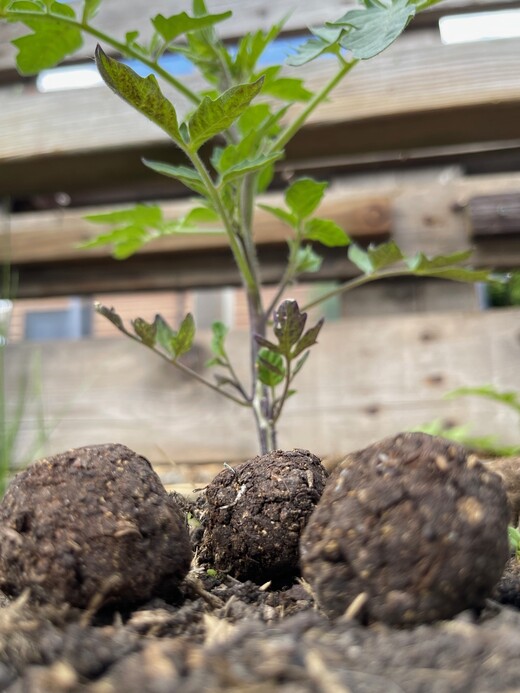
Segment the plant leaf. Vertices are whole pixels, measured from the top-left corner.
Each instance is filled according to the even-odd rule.
[[[190,138],[190,147],[192,151],[197,151],[203,143],[227,129],[245,110],[254,97],[260,92],[263,82],[263,77],[254,82],[243,84],[230,88],[215,100],[205,97],[191,117],[188,123]]]
[[[295,264],[295,272],[299,274],[307,272],[312,273],[319,271],[323,262],[323,258],[316,254],[311,245],[307,245],[297,249]]]
[[[30,75],[35,74],[44,69],[52,68],[66,57],[79,49],[83,43],[81,32],[79,28],[59,20],[59,16],[70,19],[75,18],[74,10],[66,4],[55,2],[48,2],[48,10],[57,16],[50,19],[48,15],[47,6],[42,8],[40,3],[25,0],[11,4],[7,9],[21,11],[25,10],[42,14],[42,18],[18,18],[33,32],[11,41],[18,50],[16,61],[18,71],[23,75]]]
[[[445,397],[448,399],[453,399],[461,396],[474,395],[484,397],[503,404],[520,413],[520,393],[513,391],[507,391],[501,392],[491,385],[483,385],[485,386],[469,387],[461,387],[449,392]]]
[[[156,15],[151,21],[155,29],[164,39],[168,43],[183,34],[207,28],[232,16],[231,10],[226,12],[217,14],[207,14],[203,16],[190,17],[185,11],[167,18],[160,14]]]
[[[371,260],[367,252],[362,249],[361,247],[356,244],[351,244],[348,249],[348,256],[349,260],[359,268],[363,273],[368,274],[373,273],[373,268]]]
[[[93,223],[110,224],[130,224],[146,226],[159,229],[163,221],[163,216],[161,208],[156,205],[152,205],[137,204],[133,208],[98,214],[87,215],[83,218]]]
[[[288,207],[299,220],[304,219],[312,214],[321,202],[328,184],[325,182],[318,182],[309,178],[301,178],[292,183],[286,191],[285,196],[285,200]]]
[[[373,4],[365,9],[351,10],[338,20],[327,24],[330,28],[343,27],[344,31],[340,40],[340,45],[350,51],[355,58],[365,60],[373,57],[383,51],[396,40],[416,13],[416,5],[408,0],[392,0],[378,5]]]
[[[328,247],[337,247],[346,246],[350,243],[350,239],[341,227],[332,220],[317,218],[313,218],[306,222],[304,228],[304,238],[311,240],[317,241]]]
[[[303,86],[303,80],[295,78],[281,77],[270,81],[264,88],[263,92],[268,95],[285,101],[296,102],[308,102],[314,94]]]
[[[280,347],[263,337],[255,333],[254,338],[259,345],[277,353],[281,353]]]
[[[186,353],[192,348],[196,330],[193,315],[189,312],[183,320],[179,328],[178,332],[173,341],[175,353],[175,357],[177,358]]]
[[[284,381],[286,373],[283,358],[280,354],[264,347],[260,349],[257,357],[258,373],[258,377],[262,383],[270,387],[274,387]]]
[[[115,93],[162,129],[180,146],[184,146],[180,133],[175,109],[171,102],[162,94],[154,74],[143,78],[127,66],[108,57],[98,44],[95,51],[96,63],[101,76],[105,82]]]
[[[161,347],[171,356],[175,356],[174,339],[176,336],[176,332],[171,329],[170,327],[161,315],[157,314],[154,320],[154,325],[156,333],[156,340]]]
[[[225,359],[227,358],[225,347],[225,339],[230,329],[223,323],[219,321],[215,321],[212,325],[212,332],[211,349],[215,356]]]
[[[268,165],[283,157],[284,153],[282,150],[268,155],[260,155],[250,160],[245,160],[229,168],[222,176],[222,184],[226,184],[238,178],[240,178],[248,174],[258,172]]]
[[[293,368],[291,380],[291,382],[301,369],[306,361],[310,354],[308,350],[296,363],[294,368]]]
[[[438,268],[443,268],[466,261],[472,254],[473,250],[470,249],[458,252],[448,255],[441,255],[429,258],[422,253],[418,253],[411,258],[407,259],[407,263],[410,269],[417,271],[428,270]]]
[[[296,215],[292,214],[281,208],[263,204],[256,205],[263,210],[268,212],[280,220],[288,225],[292,228],[296,228],[298,224],[298,220]]]
[[[324,318],[321,318],[315,326],[306,331],[297,343],[294,350],[291,354],[291,358],[295,358],[301,353],[312,346],[312,345],[316,344],[318,335],[324,323]]]
[[[87,22],[94,18],[97,13],[102,0],[84,0],[84,5],[82,19],[83,23]]]
[[[287,63],[292,66],[297,67],[308,63],[312,61],[325,53],[331,52],[336,53],[339,49],[339,39],[342,33],[342,29],[334,27],[324,27],[312,30],[313,36],[307,41],[297,47],[296,53],[288,58]]]
[[[139,317],[132,321],[132,325],[135,333],[146,346],[153,347],[156,341],[156,323],[149,323],[143,319]]]
[[[292,348],[299,340],[303,332],[307,317],[307,313],[301,312],[297,302],[293,300],[284,300],[274,313],[274,323],[273,330],[278,340],[280,353],[290,358]]]
[[[207,192],[204,183],[196,170],[187,166],[181,165],[176,166],[166,163],[142,159],[143,163],[152,170],[162,175],[178,180],[190,189],[206,197]]]
[[[123,321],[120,316],[116,313],[114,308],[109,308],[105,306],[98,302],[93,305],[96,312],[101,315],[107,319],[118,329],[123,333],[128,334],[127,330],[125,329]]]

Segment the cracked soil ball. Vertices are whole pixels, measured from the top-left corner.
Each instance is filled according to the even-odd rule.
[[[189,570],[191,551],[185,519],[175,502],[167,493],[148,461],[123,445],[107,444],[75,449],[38,461],[15,477],[0,504],[0,588],[10,595],[17,595],[29,587],[33,599],[40,602],[67,603],[77,607],[87,607],[94,596],[99,595],[104,603],[123,605],[144,601],[153,596],[172,594]]]
[[[298,449],[291,451],[274,451],[247,461],[232,469],[228,468],[219,473],[206,489],[205,497],[206,507],[201,518],[204,526],[204,535],[201,547],[201,558],[220,570],[242,580],[248,579],[259,582],[296,575],[299,571],[299,540],[302,531],[323,490],[327,474],[319,459],[307,451]]]
[[[330,476],[321,499],[302,536],[301,559],[303,577],[308,580],[322,609],[331,617],[341,616],[349,607],[369,622],[380,621],[395,625],[408,625],[448,618],[467,608],[481,606],[499,579],[509,555],[507,530],[509,510],[505,491],[500,478],[457,444],[421,433],[405,433],[384,440],[346,457]]]

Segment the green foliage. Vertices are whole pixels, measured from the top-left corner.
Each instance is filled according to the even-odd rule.
[[[520,532],[517,528],[510,526],[508,529],[508,533],[509,541],[511,548],[514,553],[517,560],[520,560]]]
[[[487,281],[488,271],[467,269],[468,252],[430,258],[421,253],[407,258],[393,241],[363,248],[353,243],[346,232],[334,221],[318,214],[328,184],[308,177],[297,178],[286,189],[282,205],[257,204],[256,194],[269,186],[277,162],[284,157],[287,144],[359,60],[370,59],[392,43],[416,13],[436,0],[363,0],[362,5],[323,27],[314,29],[311,36],[288,61],[294,66],[303,65],[327,53],[335,70],[317,93],[311,93],[300,76],[285,73],[281,65],[261,65],[262,54],[283,28],[283,20],[269,29],[246,34],[233,49],[220,39],[215,28],[229,17],[231,12],[208,13],[204,0],[193,0],[191,12],[182,11],[170,16],[151,14],[151,39],[144,43],[138,30],[129,30],[122,42],[91,25],[102,0],[83,0],[77,17],[73,7],[50,0],[0,0],[0,20],[22,23],[31,32],[15,41],[18,67],[25,75],[53,65],[80,48],[84,33],[95,36],[109,51],[97,46],[95,61],[103,80],[114,93],[164,131],[186,159],[176,164],[147,160],[143,164],[156,173],[177,180],[198,197],[192,209],[180,219],[166,220],[159,206],[139,204],[130,209],[89,216],[91,222],[105,226],[101,234],[83,245],[88,248],[110,245],[114,256],[122,260],[157,238],[194,233],[225,233],[245,290],[251,325],[251,382],[244,383],[234,369],[226,347],[227,327],[218,321],[212,326],[210,369],[214,369],[210,379],[189,368],[181,358],[194,346],[195,320],[189,313],[175,329],[158,314],[151,323],[138,316],[128,327],[113,309],[98,305],[96,309],[128,337],[140,343],[208,387],[252,411],[263,452],[276,446],[276,425],[286,401],[294,394],[293,381],[318,339],[323,320],[306,330],[307,308],[370,281],[395,276],[426,276],[462,281]],[[287,264],[270,304],[265,306],[261,288],[261,269],[253,232],[255,211],[258,206],[289,227]],[[345,252],[361,273],[320,296],[301,310],[295,300],[283,299],[289,289],[305,273],[317,272],[322,265],[319,245]],[[159,60],[165,51],[182,55],[192,62],[204,82],[195,90],[165,70]],[[143,78],[127,65],[106,55],[110,52],[144,63],[151,73]],[[167,98],[158,81],[185,97],[191,107],[185,118],[176,100]],[[297,101],[305,105],[295,112],[290,108]]]

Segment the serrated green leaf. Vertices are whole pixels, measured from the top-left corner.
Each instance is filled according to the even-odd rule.
[[[190,138],[190,147],[192,151],[197,151],[202,144],[231,126],[236,119],[241,115],[256,95],[260,92],[263,82],[262,78],[254,82],[243,84],[230,88],[215,100],[205,97],[191,117],[188,123]]]
[[[336,53],[339,48],[339,39],[342,33],[342,28],[337,28],[325,27],[318,29],[313,29],[312,32],[314,34],[312,38],[297,47],[296,53],[288,58],[287,63],[292,66],[297,67],[308,63],[312,61],[325,53],[331,52]]]
[[[402,252],[395,242],[393,240],[376,245],[370,244],[367,251],[373,270],[376,271],[396,263],[404,259]]]
[[[250,134],[256,132],[264,121],[271,116],[271,109],[269,105],[265,103],[257,103],[255,104],[250,104],[246,110],[242,113],[237,122],[237,126],[242,136],[245,137]]]
[[[183,320],[176,335],[173,339],[173,344],[175,359],[186,353],[192,348],[196,330],[193,315],[189,312]]]
[[[226,184],[234,180],[242,177],[251,173],[255,173],[261,171],[266,166],[273,163],[283,157],[283,150],[269,155],[260,155],[250,160],[245,160],[231,167],[222,175],[221,182],[222,184]]]
[[[296,274],[299,274],[307,272],[312,273],[319,271],[321,267],[323,260],[313,249],[311,245],[306,245],[297,250],[295,262],[295,270]]]
[[[351,244],[348,250],[348,254],[349,260],[359,268],[363,273],[368,274],[373,273],[373,268],[371,260],[367,252],[365,252],[362,248],[355,244]]]
[[[52,68],[81,47],[83,42],[80,28],[59,20],[59,16],[69,19],[75,18],[75,12],[70,6],[57,2],[48,3],[48,9],[57,16],[50,20],[47,15],[47,8],[42,9],[40,3],[29,2],[25,1],[13,4],[9,9],[21,11],[41,12],[42,18],[33,17],[24,19],[18,18],[33,32],[11,41],[18,50],[16,61],[18,70],[22,75],[30,75],[35,74],[44,69]]]
[[[87,215],[83,218],[93,223],[112,224],[132,224],[136,225],[149,226],[153,228],[160,228],[163,221],[163,216],[161,208],[156,205],[152,205],[137,204],[133,208],[98,214]]]
[[[156,323],[149,323],[143,319],[139,317],[132,321],[133,330],[145,346],[154,347],[156,340]]]
[[[297,343],[292,353],[291,354],[291,358],[295,358],[301,353],[315,344],[320,331],[324,323],[324,318],[321,318],[315,326],[306,331]]]
[[[188,226],[195,226],[202,224],[214,223],[220,221],[220,217],[216,211],[208,207],[195,207],[188,212],[183,218],[183,225]]]
[[[274,41],[282,29],[286,19],[274,25],[266,32],[259,30],[253,33],[248,33],[239,41],[235,57],[232,66],[232,71],[237,78],[247,78],[252,74],[259,59],[264,52],[267,46]]]
[[[350,51],[355,58],[365,60],[373,57],[383,51],[396,40],[416,13],[416,6],[408,0],[393,0],[388,3],[376,5],[360,10],[351,10],[338,20],[327,24],[331,28],[343,27],[344,30],[340,39],[340,45]]]
[[[281,208],[259,203],[257,206],[267,212],[268,212],[280,220],[288,225],[292,228],[296,228],[298,224],[298,220],[296,216],[285,210]]]
[[[301,312],[297,302],[293,300],[284,300],[274,313],[274,321],[273,330],[278,340],[280,352],[285,356],[290,357],[292,347],[297,343],[302,335],[305,325],[307,317],[307,313]]]
[[[430,270],[430,269],[443,268],[466,261],[472,254],[473,250],[470,249],[458,252],[448,255],[441,255],[429,258],[424,254],[420,252],[414,256],[405,260],[409,268],[415,271]]]
[[[205,197],[207,193],[204,183],[196,170],[187,166],[182,165],[176,166],[165,163],[143,159],[143,163],[152,170],[162,175],[178,180],[187,187]]]
[[[318,218],[314,218],[307,221],[304,226],[304,238],[311,240],[317,241],[328,247],[337,247],[346,246],[350,243],[350,239],[341,227],[332,220]]]
[[[286,191],[285,196],[285,200],[288,207],[299,220],[303,220],[312,214],[320,204],[328,184],[327,182],[318,182],[309,178],[301,178],[292,183]]]
[[[127,333],[123,321],[120,316],[116,313],[114,308],[109,308],[105,306],[100,303],[96,302],[94,306],[95,311],[110,321],[116,328],[125,333]]]
[[[264,347],[259,350],[257,358],[258,372],[258,377],[262,383],[270,387],[274,387],[284,381],[286,373],[283,358],[280,354]]]
[[[89,249],[108,245],[112,247],[112,254],[115,259],[121,260],[126,259],[140,249],[152,237],[147,230],[140,226],[128,225],[114,230],[107,233],[100,234],[94,238],[80,244],[79,247],[83,249]]]
[[[170,355],[175,357],[174,339],[177,333],[173,331],[161,315],[157,314],[154,320],[154,324],[156,335],[156,342]]]
[[[121,98],[160,127],[180,146],[184,144],[180,135],[176,112],[174,107],[171,103],[162,93],[154,75],[149,75],[143,79],[130,68],[108,57],[98,44],[95,51],[96,63],[100,74],[107,85]]]
[[[218,357],[225,359],[227,358],[225,347],[225,339],[229,331],[228,327],[223,323],[219,321],[215,321],[212,325],[212,332],[211,349],[213,353]]]
[[[458,268],[454,267],[435,270],[431,270],[415,271],[414,273],[420,276],[426,276],[433,277],[466,283],[487,282],[490,276],[490,271],[486,269],[482,270],[475,270],[463,268]]]
[[[268,95],[284,101],[297,102],[308,102],[314,94],[303,86],[303,80],[295,78],[281,77],[269,82],[264,88],[263,92]]]
[[[97,13],[102,0],[84,0],[84,5],[82,19],[83,23],[89,22],[90,20],[94,18]]]
[[[193,31],[197,31],[211,26],[232,16],[231,10],[226,12],[217,14],[208,14],[204,16],[190,17],[185,11],[167,18],[160,14],[156,15],[151,21],[155,29],[164,39],[168,43],[172,41],[183,34]]]

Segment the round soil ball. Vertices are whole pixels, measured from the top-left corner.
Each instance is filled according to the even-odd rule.
[[[18,595],[28,587],[34,601],[58,603],[65,602],[77,607],[87,607],[95,595],[104,603],[123,605],[144,601],[155,595],[166,596],[174,591],[189,570],[191,553],[185,519],[175,502],[167,493],[148,461],[123,445],[107,444],[75,449],[37,462],[14,478],[0,505],[0,588],[10,595]]]
[[[302,531],[323,490],[327,474],[319,459],[307,451],[297,449],[289,452],[278,450],[247,461],[233,469],[228,468],[219,473],[207,488],[205,495],[206,505],[202,519],[205,531],[200,550],[202,560],[209,562],[216,568],[242,580],[249,579],[259,583],[278,578],[284,579],[299,573],[299,540]]]
[[[323,610],[331,617],[342,616],[350,606],[349,614],[394,625],[408,625],[448,618],[467,608],[481,606],[500,577],[509,554],[507,529],[509,512],[505,490],[498,475],[488,471],[474,456],[468,456],[464,448],[446,440],[419,433],[404,433],[382,441],[347,457],[330,476],[320,502],[308,523],[301,540],[301,560],[303,576],[309,581]]]

